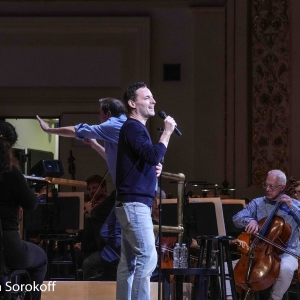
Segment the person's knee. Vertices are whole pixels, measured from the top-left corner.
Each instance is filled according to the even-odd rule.
[[[295,271],[294,268],[289,265],[282,265],[280,268],[280,277],[283,278],[288,279],[292,279],[294,272]]]
[[[280,270],[285,272],[287,274],[291,273],[293,274],[296,269],[297,271],[298,267],[298,260],[295,258],[286,254],[285,253],[282,257],[281,255]]]
[[[37,246],[38,248],[36,250],[36,257],[39,258],[35,261],[38,261],[40,266],[41,266],[43,267],[47,265],[48,261],[47,255],[46,255],[45,251],[41,248]]]
[[[82,265],[84,270],[85,269],[88,268],[92,266],[92,262],[89,258],[88,256],[86,259],[85,258]]]

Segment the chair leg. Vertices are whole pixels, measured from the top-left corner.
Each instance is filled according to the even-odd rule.
[[[282,299],[283,300],[291,300],[295,299],[300,300],[300,286],[298,278],[298,270],[296,270],[293,277],[292,281],[293,281],[284,295]]]
[[[72,259],[74,272],[75,280],[78,280],[78,268],[76,258],[75,259],[74,243],[73,241],[70,241],[70,247],[71,257]]]
[[[297,300],[300,300],[300,286],[298,278],[298,271],[295,272],[296,282],[297,296]]]
[[[15,270],[6,277],[5,288],[7,288],[6,284],[8,283],[6,282],[10,282],[10,287],[11,287],[15,284],[19,285],[24,284],[30,284],[31,282],[30,276],[29,273],[24,270],[23,271],[25,272],[23,272],[19,270]],[[18,299],[31,300],[32,300],[32,294],[31,292],[13,291],[6,290],[4,293],[4,300]]]

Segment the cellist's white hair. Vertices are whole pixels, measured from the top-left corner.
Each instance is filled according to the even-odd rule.
[[[271,174],[277,177],[278,177],[279,181],[280,184],[285,185],[286,185],[287,180],[286,177],[285,173],[284,173],[280,170],[275,169],[270,171],[269,170],[268,175],[272,175]]]

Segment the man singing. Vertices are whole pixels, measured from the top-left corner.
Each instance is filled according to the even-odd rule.
[[[117,173],[116,182],[117,190],[116,213],[121,226],[121,259],[118,267],[117,280],[117,300],[150,300],[150,277],[157,264],[157,256],[153,231],[153,226],[151,216],[151,208],[154,196],[157,181],[156,176],[161,172],[156,172],[156,166],[158,166],[166,152],[170,137],[173,132],[176,125],[174,119],[169,116],[164,119],[164,130],[157,145],[153,145],[145,125],[148,118],[155,115],[154,107],[156,102],[151,92],[143,82],[139,82],[129,86],[124,95],[124,101],[128,111],[129,117],[121,129],[119,139],[117,163]]]

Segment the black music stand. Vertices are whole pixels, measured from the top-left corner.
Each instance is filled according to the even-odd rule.
[[[237,228],[234,224],[232,220],[232,217],[237,213],[241,211],[244,207],[244,205],[240,203],[233,204],[235,203],[230,204],[222,203],[223,214],[225,226],[225,228],[227,236],[232,236],[236,238],[244,231],[243,228]]]
[[[80,201],[79,197],[48,197],[47,203],[39,203],[36,209],[33,211],[27,212],[29,211],[24,212],[24,222],[25,220],[24,228],[29,231],[37,231],[41,232],[45,231],[52,234],[56,234],[60,233],[66,229],[71,228],[75,229],[79,229],[79,225]]]
[[[195,238],[200,235],[218,235],[217,217],[214,203],[200,202],[202,203],[190,203],[184,207],[184,230],[185,237],[190,243],[190,236]],[[162,204],[163,207],[162,212],[162,221],[163,225],[172,226],[177,226],[177,203],[172,203],[170,204]],[[188,251],[190,250],[188,246]]]
[[[186,190],[187,185],[189,184],[198,185],[196,186],[203,185],[205,188],[209,183],[206,182],[208,181],[185,181],[184,184],[184,194],[183,211],[182,209],[183,215],[183,220],[184,230],[183,239],[186,239],[187,241],[187,245],[189,245],[190,245],[190,229],[195,223],[195,218],[193,219],[187,217],[187,212],[188,212],[190,208],[189,205],[189,196],[187,191]],[[188,246],[188,258],[190,255],[190,247]]]

